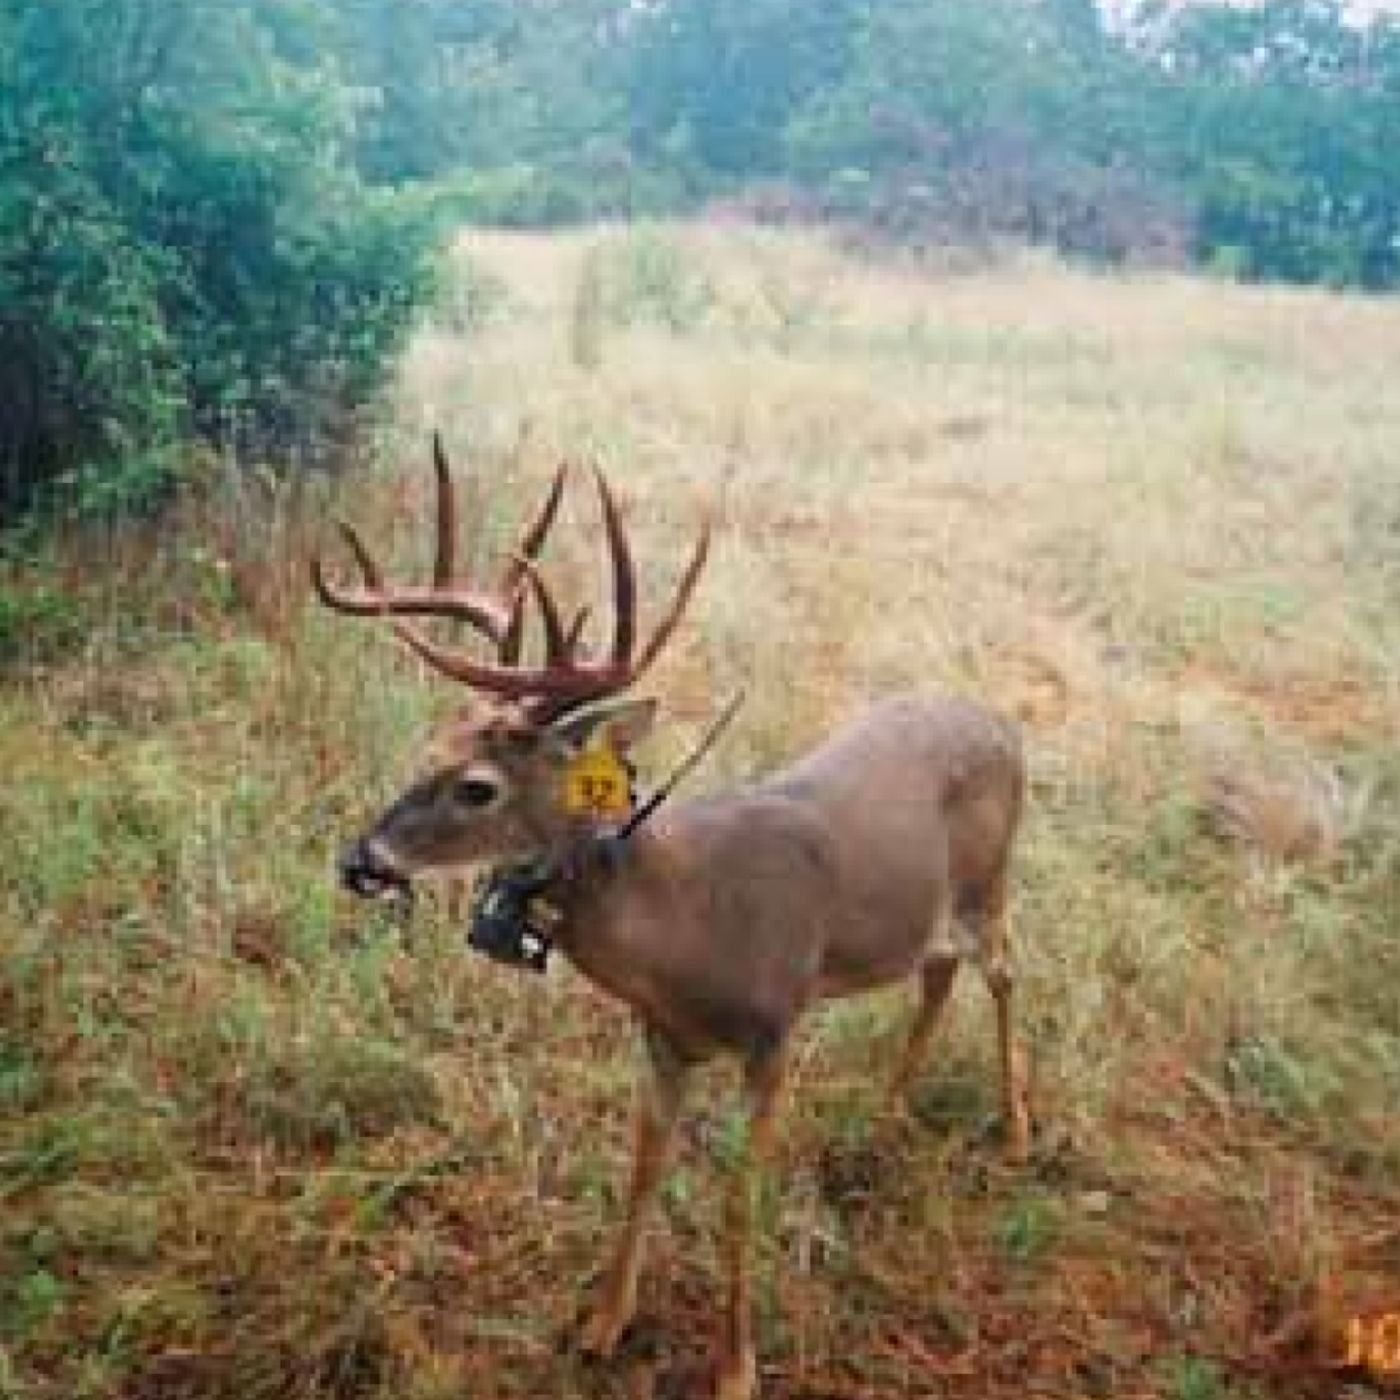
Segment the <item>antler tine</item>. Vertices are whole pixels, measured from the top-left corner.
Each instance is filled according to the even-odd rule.
[[[557,467],[550,489],[542,506],[535,519],[524,534],[507,567],[503,583],[506,589],[518,589],[527,562],[536,559],[553,524],[561,501],[569,466],[568,462],[561,462]]]
[[[588,605],[583,605],[576,612],[569,626],[566,636],[566,643],[567,653],[571,658],[575,655],[579,646],[584,628],[591,614],[591,610]]]
[[[457,528],[457,517],[454,486],[450,466],[440,432],[433,433],[433,454],[436,483],[436,547],[433,576],[434,584],[440,589],[451,588],[455,571]]]
[[[684,613],[708,558],[711,536],[711,522],[705,520],[690,561],[678,585],[669,610],[657,624],[633,671],[634,679],[644,673],[665,647]]]
[[[636,582],[635,571],[630,549],[614,497],[603,473],[595,466],[593,470],[600,498],[613,569],[614,613],[614,628],[611,660],[614,666],[625,667],[630,663],[635,635]]]
[[[514,665],[518,662],[523,644],[524,630],[524,609],[525,595],[518,587],[512,596],[510,618],[502,635],[498,648],[498,657],[503,664]]]
[[[525,573],[539,607],[545,636],[546,654],[545,664],[548,669],[566,665],[571,659],[570,642],[563,626],[558,608],[540,572],[532,560],[522,557],[519,562]]]
[[[341,519],[337,524],[339,530],[355,557],[368,589],[382,589],[382,574],[373,558],[354,527]]]
[[[313,586],[321,602],[329,608],[357,616],[373,615],[382,611],[382,576],[378,567],[358,534],[348,522],[337,519],[336,526],[355,558],[364,581],[364,588],[354,591],[342,589],[328,578],[319,555],[312,556],[310,568]]]
[[[440,434],[435,432],[433,439],[434,464],[437,486],[437,547],[434,570],[434,584],[440,588],[450,588],[454,582],[458,519],[455,500],[455,487],[448,458]],[[568,469],[568,462],[561,462],[556,469],[550,488],[536,516],[523,533],[520,542],[508,562],[502,578],[501,593],[513,596],[518,591],[526,562],[536,559],[552,527],[561,501]]]

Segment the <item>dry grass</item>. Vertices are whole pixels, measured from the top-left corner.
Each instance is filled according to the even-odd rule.
[[[955,279],[839,254],[817,239],[719,227],[465,238],[462,275],[497,289],[475,335],[426,330],[408,357],[382,474],[348,483],[344,507],[405,557],[420,555],[428,430],[440,426],[478,478],[476,542],[500,539],[561,454],[603,460],[624,490],[648,583],[664,588],[703,509],[724,526],[691,628],[657,682],[677,723],[654,745],[657,772],[738,683],[750,704],[699,782],[717,786],[782,762],[872,697],[903,687],[963,689],[1020,714],[1029,729],[1035,795],[1019,867],[1022,1017],[1034,1067],[1038,1147],[1027,1172],[1004,1169],[985,1130],[995,1101],[987,1007],[969,978],[908,1123],[884,1117],[877,1090],[906,1006],[897,991],[829,1009],[805,1033],[767,1224],[760,1349],[767,1396],[1337,1396],[1342,1381],[1321,1364],[1348,1309],[1400,1306],[1400,443],[1400,309],[1392,303],[1165,278],[1097,279],[1036,260]],[[307,606],[301,564],[327,492],[207,492],[165,530],[74,542],[5,578],[10,596],[47,598],[0,695],[0,1393],[44,1397],[677,1397],[701,1394],[716,1321],[715,1204],[731,1128],[727,1077],[692,1123],[654,1248],[638,1335],[614,1367],[586,1368],[562,1345],[615,1217],[626,1149],[631,1049],[625,1020],[567,971],[536,985],[466,957],[447,918],[430,908],[411,935],[333,893],[331,852],[402,776],[442,692],[369,630],[332,623]],[[596,586],[596,529],[581,491],[550,566],[579,589]]]

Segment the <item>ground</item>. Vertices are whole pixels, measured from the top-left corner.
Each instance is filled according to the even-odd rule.
[[[663,226],[550,236],[464,235],[442,305],[407,356],[373,469],[297,486],[208,470],[160,524],[71,534],[3,575],[26,630],[9,638],[0,703],[0,1394],[39,1397],[687,1397],[705,1394],[717,1330],[719,1196],[735,1144],[734,1076],[718,1069],[695,1101],[650,1257],[637,1326],[613,1364],[584,1364],[569,1342],[621,1205],[634,1055],[626,1017],[563,966],[539,981],[468,956],[445,897],[404,926],[335,892],[334,851],[411,772],[430,720],[458,699],[369,625],[331,619],[309,599],[304,562],[342,511],[407,567],[425,560],[429,434],[440,428],[465,477],[472,548],[499,551],[560,458],[605,465],[624,498],[644,578],[643,608],[658,608],[702,515],[716,520],[716,550],[689,620],[655,679],[667,716],[643,766],[659,778],[740,684],[748,703],[691,790],[722,788],[791,758],[869,700],[901,689],[958,690],[1019,716],[1026,732],[1033,790],[1016,868],[1019,1017],[1033,1076],[1035,1152],[1021,1169],[999,1153],[990,1005],[967,976],[907,1115],[890,1112],[881,1093],[911,1004],[904,988],[828,1008],[803,1033],[764,1217],[759,1343],[767,1397],[1361,1397],[1386,1391],[1384,1314],[1400,1312],[1400,653],[1400,304],[1153,274],[1095,275],[1020,256],[986,267],[937,266],[741,226]],[[576,489],[547,558],[561,593],[599,595],[602,543],[588,492]],[[1377,1365],[1339,1366],[1358,1327]]]

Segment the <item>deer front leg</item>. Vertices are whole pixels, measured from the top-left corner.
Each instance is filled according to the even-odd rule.
[[[778,1102],[786,1065],[786,1046],[749,1063],[746,1069],[746,1089],[750,1107],[743,1151],[730,1185],[725,1214],[725,1243],[729,1274],[722,1351],[715,1400],[751,1400],[757,1391],[757,1368],[752,1325],[752,1238],[758,1197],[772,1148]]]
[[[633,1161],[626,1219],[604,1278],[597,1305],[580,1339],[584,1352],[603,1358],[611,1355],[635,1311],[636,1285],[645,1231],[664,1172],[677,1118],[683,1103],[688,1074],[688,1067],[665,1039],[649,1032],[646,1036],[646,1065],[639,1085]]]

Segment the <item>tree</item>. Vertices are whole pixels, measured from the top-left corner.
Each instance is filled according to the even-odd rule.
[[[1215,6],[1183,11],[1155,29],[1148,52],[1171,82],[1157,112],[1159,160],[1194,193],[1197,203],[1197,239],[1201,257],[1224,259],[1252,276],[1382,287],[1400,282],[1400,187],[1392,156],[1400,139],[1400,78],[1393,22],[1359,29],[1335,0],[1272,0],[1250,11]]]
[[[633,145],[645,158],[656,159],[679,139],[707,169],[725,178],[780,174],[784,165],[783,129],[795,111],[812,95],[838,79],[848,60],[861,6],[854,0],[831,0],[818,6],[800,0],[665,0],[639,12],[631,42],[629,87]]]

